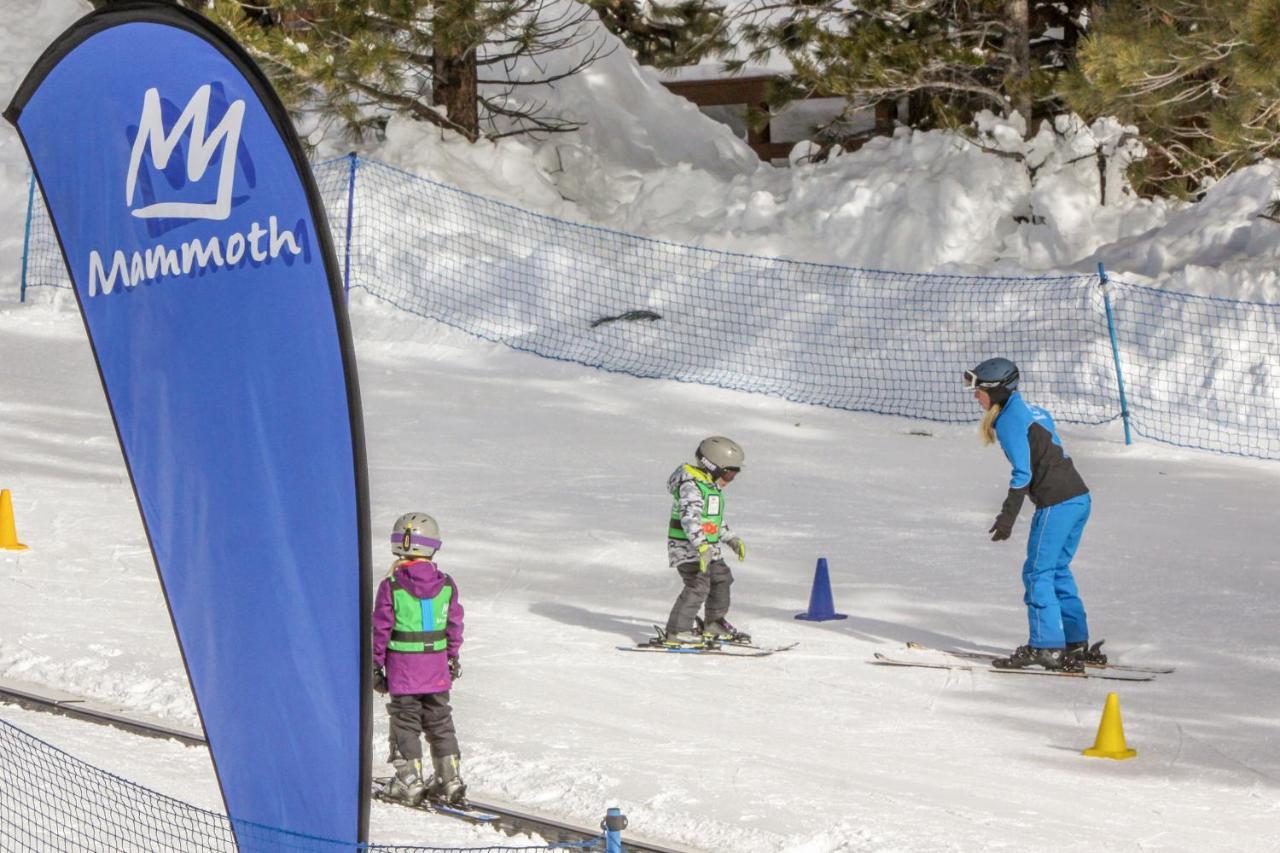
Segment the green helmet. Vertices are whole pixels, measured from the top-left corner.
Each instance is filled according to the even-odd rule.
[[[395,522],[390,538],[393,554],[403,557],[432,557],[442,544],[438,524],[432,516],[424,513],[412,512],[403,515]]]
[[[740,445],[725,436],[713,436],[705,439],[698,445],[695,458],[700,467],[717,479],[727,471],[737,472],[741,470],[744,459],[744,452]]]

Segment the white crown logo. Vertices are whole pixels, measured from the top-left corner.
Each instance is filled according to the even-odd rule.
[[[155,169],[164,169],[186,130],[190,127],[190,144],[187,150],[186,167],[188,179],[193,182],[202,179],[220,145],[222,152],[216,198],[213,203],[167,202],[155,203],[133,210],[131,215],[141,218],[175,218],[225,220],[230,214],[235,165],[245,105],[243,100],[232,102],[220,122],[206,135],[211,87],[208,83],[197,89],[167,136],[164,130],[159,93],[155,87],[146,91],[137,134],[132,149],[126,184],[126,204],[131,207],[144,152],[149,148]]]

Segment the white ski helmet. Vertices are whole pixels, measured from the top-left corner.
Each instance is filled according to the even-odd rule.
[[[737,472],[741,470],[744,459],[744,452],[741,446],[729,438],[721,436],[714,436],[704,439],[698,446],[695,457],[699,465],[713,477],[718,479],[727,471]]]
[[[442,544],[438,524],[432,516],[424,513],[412,512],[403,515],[395,522],[390,538],[393,554],[403,557],[432,557]]]

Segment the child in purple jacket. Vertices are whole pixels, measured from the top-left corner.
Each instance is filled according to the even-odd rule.
[[[460,774],[460,754],[449,702],[451,683],[461,675],[459,649],[463,639],[463,611],[453,579],[439,570],[430,559],[442,545],[436,520],[424,513],[407,513],[396,521],[391,536],[392,551],[397,557],[388,575],[378,587],[372,619],[375,691],[392,695],[389,705],[392,757],[396,773],[388,789],[389,796],[417,805],[425,796],[451,803],[463,802],[466,789]],[[434,773],[429,781],[422,779],[422,733],[429,743]]]

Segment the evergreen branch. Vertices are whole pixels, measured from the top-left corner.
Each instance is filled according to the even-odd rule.
[[[468,130],[431,107],[414,98],[383,91],[357,80],[349,79],[343,82],[353,89],[366,95],[378,102],[398,107],[416,119],[423,120],[442,128],[469,135]]]

